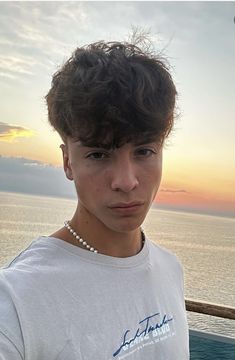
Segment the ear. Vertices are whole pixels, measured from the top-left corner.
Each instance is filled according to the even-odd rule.
[[[60,147],[62,151],[63,161],[63,165],[64,171],[66,175],[66,176],[69,180],[73,180],[73,176],[70,162],[69,157],[68,149],[66,145],[65,144],[61,144]]]

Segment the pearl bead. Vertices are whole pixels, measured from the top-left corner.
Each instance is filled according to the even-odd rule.
[[[94,247],[92,247],[85,241],[73,230],[69,224],[69,221],[65,221],[64,224],[65,226],[68,230],[79,242],[80,243],[90,251],[96,253],[98,253],[98,249],[97,251]],[[141,229],[142,239],[142,243],[144,247],[145,237],[143,230]]]

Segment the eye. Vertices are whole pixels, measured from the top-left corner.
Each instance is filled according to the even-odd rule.
[[[156,153],[155,152],[155,151],[149,148],[141,148],[136,150],[136,155],[139,156],[144,157],[148,157]]]
[[[109,155],[107,153],[99,151],[95,151],[97,152],[93,152],[87,155],[87,159],[88,158],[95,160],[101,160],[106,159]]]

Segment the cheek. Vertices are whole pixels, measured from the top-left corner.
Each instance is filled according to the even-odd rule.
[[[86,171],[80,171],[76,176],[74,180],[75,186],[80,199],[84,198],[85,199],[93,198],[93,200],[98,197],[104,193],[105,185],[105,183],[104,178],[102,174],[96,174]]]
[[[158,162],[154,162],[147,165],[145,169],[145,181],[150,185],[154,186],[155,184],[156,186],[160,183],[162,175],[162,165],[161,161],[156,161]]]

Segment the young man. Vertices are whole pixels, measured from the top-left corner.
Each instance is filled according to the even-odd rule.
[[[182,267],[174,255],[150,241],[140,227],[156,195],[161,181],[163,144],[173,125],[176,90],[171,77],[164,63],[153,54],[148,54],[132,44],[99,42],[76,50],[71,57],[53,77],[52,86],[46,97],[50,123],[57,130],[64,142],[61,146],[65,175],[75,184],[78,200],[76,211],[71,219],[60,229],[49,236],[41,236],[0,272],[0,360],[109,360],[113,359],[144,360],[185,360],[189,358],[188,339],[188,330],[185,310]]]

